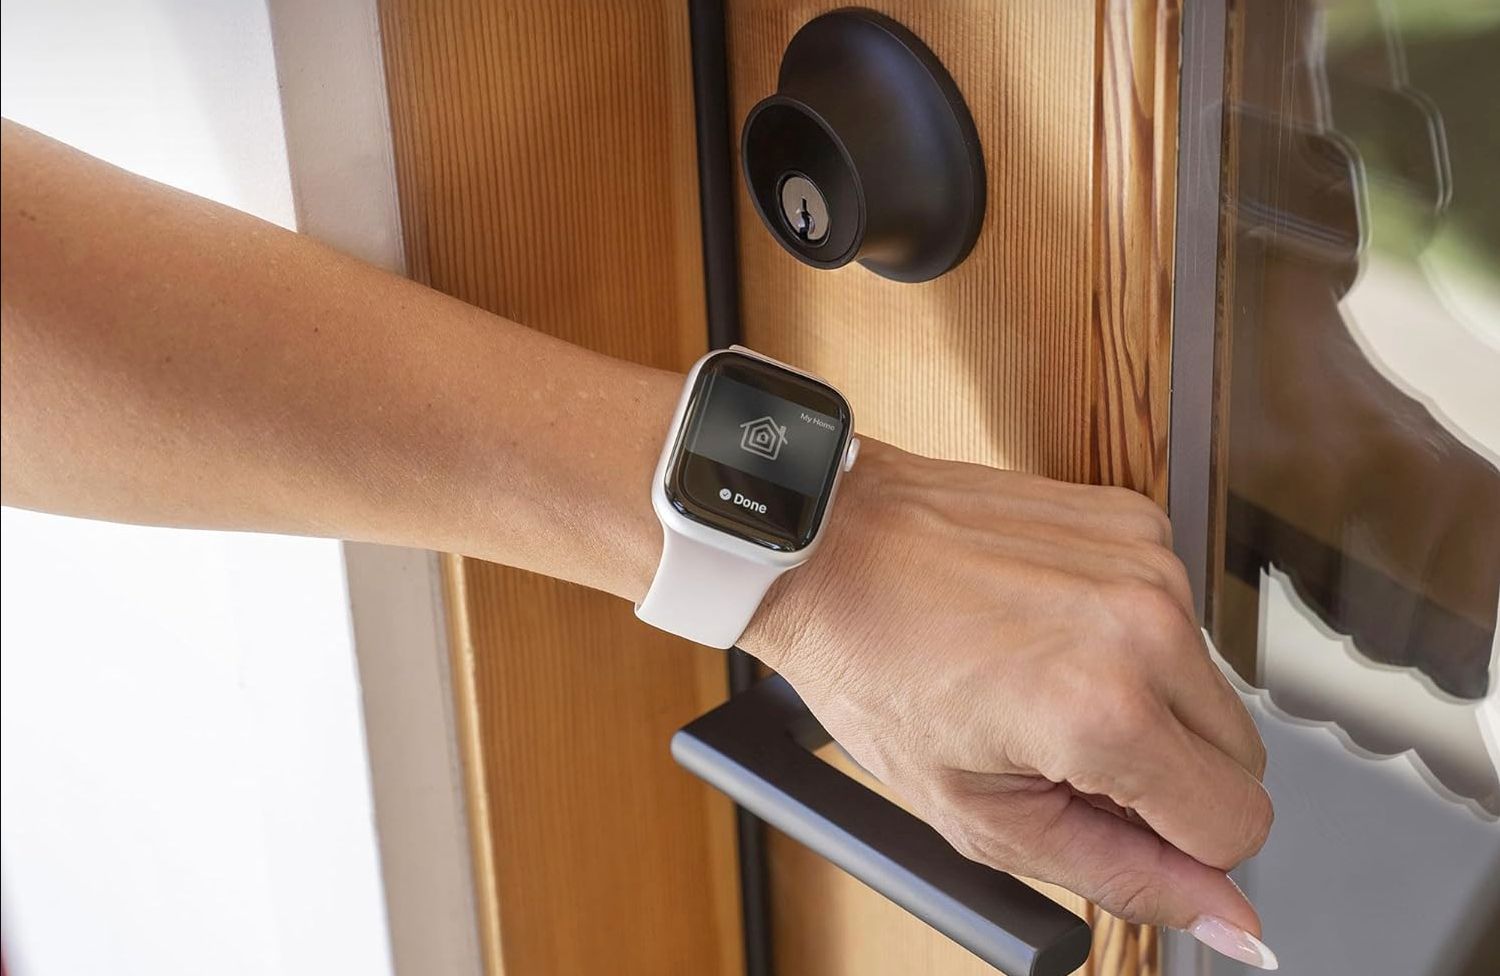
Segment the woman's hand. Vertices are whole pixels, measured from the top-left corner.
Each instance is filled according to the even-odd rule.
[[[1259,916],[1224,872],[1260,849],[1273,818],[1270,800],[1260,782],[1266,758],[1257,731],[1237,696],[1212,661],[1193,617],[1185,570],[1170,551],[1170,523],[1153,503],[1127,490],[1079,486],[979,466],[929,460],[867,441],[858,468],[846,479],[820,553],[774,588],[741,644],[787,677],[834,738],[967,856],[1010,872],[1061,884],[1125,919],[1192,929],[1212,945],[1214,920],[1258,935]],[[1250,962],[1257,942],[1236,954]]]

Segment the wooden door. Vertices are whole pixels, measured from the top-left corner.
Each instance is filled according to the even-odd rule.
[[[380,18],[407,266],[414,278],[471,303],[589,348],[663,368],[684,370],[707,348],[697,194],[686,192],[669,208],[655,196],[661,187],[697,185],[687,6],[679,0],[571,4],[538,0],[381,0]],[[637,623],[629,605],[611,596],[477,560],[452,558],[447,565],[456,691],[468,777],[481,932],[489,975],[739,973],[741,956],[732,806],[672,763],[666,744],[674,730],[725,697],[723,653],[711,653]]]
[[[759,223],[742,188],[737,196],[743,334],[748,346],[825,375],[848,396],[863,433],[927,455],[1027,470],[1070,481],[1126,485],[1165,501],[1178,13],[1175,3],[1140,0],[1036,0],[1032,2],[873,0],[868,5],[894,17],[923,38],[950,71],[975,117],[988,171],[989,207],[975,250],[959,267],[932,282],[915,285],[890,282],[853,265],[836,272],[817,271],[786,255]],[[780,976],[987,973],[990,967],[787,838],[774,834],[769,844],[776,973]],[[756,101],[773,90],[782,50],[800,25],[841,1],[729,0],[732,118],[737,125]],[[1055,888],[1052,893],[1095,924],[1095,949],[1084,972],[1112,975],[1156,971],[1156,941],[1151,930],[1122,924]]]
[[[802,266],[773,243],[737,190],[742,337],[750,346],[824,374],[850,396],[864,433],[933,455],[1032,470],[1063,479],[1128,485],[1165,500],[1178,6],[1174,0],[870,0],[922,36],[951,71],[975,115],[988,167],[989,213],[975,250],[956,271],[920,286],[886,282],[855,266],[827,273]],[[696,182],[689,30],[686,0],[566,4],[540,0],[381,0],[381,26],[408,267],[417,279],[527,324],[613,354],[680,370],[706,346],[698,207],[691,192],[662,207],[660,188]],[[488,564],[450,560],[450,599],[484,938],[491,974],[741,972],[737,886],[729,805],[671,765],[665,746],[671,730],[724,695],[723,658],[640,627],[621,601]],[[775,961],[780,975],[985,973],[975,958],[783,837],[770,843]],[[726,0],[732,126],[773,86],[782,49],[798,27],[840,0]],[[1155,971],[1154,933],[1096,918],[1096,950],[1085,972],[1111,975]]]

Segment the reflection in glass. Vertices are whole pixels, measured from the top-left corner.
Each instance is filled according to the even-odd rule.
[[[1256,878],[1280,899],[1306,898],[1286,880],[1298,870],[1286,852],[1323,853],[1334,866],[1340,849],[1379,851],[1406,875],[1369,881],[1454,894],[1441,920],[1420,920],[1422,905],[1370,908],[1368,919],[1339,922],[1372,944],[1322,959],[1366,960],[1356,972],[1500,973],[1500,924],[1500,677],[1495,649],[1500,573],[1500,2],[1398,0],[1243,0],[1231,4],[1221,265],[1214,575],[1209,616],[1216,648],[1244,681],[1272,751],[1273,777],[1283,739],[1283,782],[1268,781],[1279,806],[1306,813],[1278,826]],[[1397,850],[1402,831],[1423,853]],[[1346,811],[1378,809],[1388,818],[1354,817]]]
[[[1249,682],[1264,683],[1258,614],[1236,604],[1235,584],[1259,589],[1262,570],[1273,567],[1328,634],[1343,636],[1351,663],[1399,668],[1437,701],[1481,703],[1491,690],[1500,574],[1500,213],[1500,132],[1491,93],[1500,91],[1500,15],[1477,19],[1470,4],[1446,20],[1424,3],[1414,29],[1401,30],[1405,6],[1351,1],[1246,5],[1244,28],[1295,42],[1259,53],[1248,44],[1228,123],[1237,136],[1226,293],[1230,300],[1229,367],[1220,380],[1227,411],[1223,570],[1215,623],[1219,647]],[[1500,812],[1493,764],[1487,778],[1452,771],[1468,795]],[[1339,720],[1381,752],[1412,746],[1381,740],[1383,729],[1354,715],[1308,715]],[[1321,703],[1296,686],[1272,690],[1297,712],[1317,712]]]

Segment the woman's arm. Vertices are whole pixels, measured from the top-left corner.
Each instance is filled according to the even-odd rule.
[[[645,592],[662,546],[647,490],[682,377],[611,360],[545,337],[255,219],[124,173],[6,121],[3,146],[3,502],[113,520],[328,535],[462,552],[564,578],[635,600]],[[1258,917],[1223,872],[1259,848],[1271,821],[1262,747],[1247,713],[1208,657],[1163,514],[1140,495],[925,459],[867,440],[816,558],[776,583],[740,644],[786,675],[836,739],[968,855],[991,865],[1063,884],[1127,918],[1183,927],[1240,958],[1257,959]]]
[[[464,552],[637,599],[649,582],[661,542],[647,487],[680,386],[680,377],[590,353],[341,255],[305,236],[131,175],[6,120],[3,131],[3,496],[5,504],[121,521],[324,535]]]

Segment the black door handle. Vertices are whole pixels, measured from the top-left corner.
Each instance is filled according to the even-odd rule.
[[[680,764],[731,797],[744,808],[815,851],[1010,976],[1062,976],[1080,967],[1090,952],[1091,930],[1079,917],[1013,877],[964,858],[927,824],[819,759],[812,751],[831,740],[784,678],[776,677],[761,682],[681,729],[672,740],[672,754]]]

